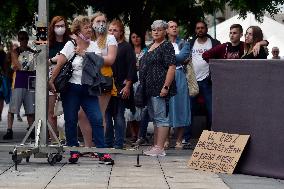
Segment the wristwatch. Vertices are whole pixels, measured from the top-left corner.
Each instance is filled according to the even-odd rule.
[[[163,86],[164,89],[169,90],[169,87],[167,86]]]

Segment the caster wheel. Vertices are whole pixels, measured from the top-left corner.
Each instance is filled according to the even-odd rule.
[[[56,161],[56,162],[60,162],[63,158],[63,156],[59,154],[57,154],[55,155]]]
[[[56,163],[56,159],[54,155],[53,157],[53,154],[49,154],[48,159],[47,158],[48,163],[52,166]]]

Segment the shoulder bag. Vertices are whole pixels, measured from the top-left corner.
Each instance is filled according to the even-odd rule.
[[[58,93],[62,93],[66,91],[67,84],[71,77],[72,77],[73,71],[72,63],[76,56],[76,54],[74,54],[73,57],[64,64],[59,73],[55,79],[54,82],[55,88]],[[71,40],[75,47],[77,46],[75,40]]]
[[[189,95],[192,97],[196,96],[199,92],[199,88],[196,78],[195,73],[193,68],[192,59],[191,57],[190,57],[186,59],[184,63],[186,66],[186,77],[189,91]]]
[[[100,85],[101,91],[103,93],[107,93],[111,92],[111,91],[113,88],[113,77],[106,76],[102,76],[102,80],[103,80]]]

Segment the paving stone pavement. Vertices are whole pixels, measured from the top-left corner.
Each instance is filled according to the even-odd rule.
[[[108,165],[100,164],[97,158],[84,157],[79,159],[79,164],[68,164],[68,154],[64,154],[63,160],[53,166],[48,165],[46,158],[31,158],[29,164],[24,161],[18,166],[18,171],[16,171],[7,148],[3,146],[8,145],[19,144],[25,133],[27,123],[24,116],[24,122],[19,122],[15,121],[14,129],[15,139],[8,142],[1,139],[6,130],[6,123],[5,116],[7,112],[7,107],[5,107],[2,116],[3,120],[0,124],[0,189],[28,188],[29,189],[54,189],[61,188],[68,189],[72,188],[81,189],[85,188],[112,189],[132,188],[169,189],[284,189],[284,180],[237,174],[230,175],[226,174],[217,174],[189,169],[187,163],[192,152],[191,150],[169,150],[166,157],[154,157],[140,156],[140,161],[141,167],[135,167],[136,161],[136,156],[130,155],[115,154],[111,156],[115,161],[114,166]]]

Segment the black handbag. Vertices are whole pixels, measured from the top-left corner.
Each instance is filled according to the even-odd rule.
[[[147,100],[145,91],[143,85],[140,83],[137,87],[134,97],[134,103],[136,107],[140,108],[144,108],[147,104]]]
[[[67,87],[67,84],[72,76],[73,72],[73,70],[72,63],[76,56],[76,54],[74,54],[73,57],[64,64],[56,78],[55,77],[54,83],[56,91],[56,92],[61,93],[65,92]],[[72,40],[71,41],[76,47],[76,42]]]
[[[102,82],[100,84],[101,91],[102,93],[106,93],[111,92],[111,91],[113,88],[113,77],[106,76],[102,76]]]

